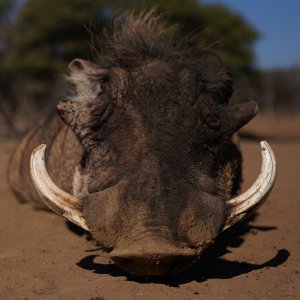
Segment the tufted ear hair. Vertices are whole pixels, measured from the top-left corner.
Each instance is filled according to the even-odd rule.
[[[71,75],[75,73],[81,72],[89,76],[97,76],[99,73],[100,67],[86,60],[77,58],[75,59],[74,59],[69,63],[68,67],[71,73]]]
[[[234,134],[236,132],[242,127],[250,121],[257,113],[259,109],[257,103],[253,101],[250,102],[222,107],[221,113],[222,125],[225,134],[230,135]]]
[[[86,60],[76,58],[69,63],[68,67],[70,71],[70,75],[66,76],[67,82],[70,84],[69,95],[66,96],[73,101],[82,102],[86,103],[94,101],[102,89],[102,84],[107,80],[108,74],[108,70],[101,67]]]

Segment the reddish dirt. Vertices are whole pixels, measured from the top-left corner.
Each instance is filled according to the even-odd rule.
[[[69,228],[63,218],[48,212],[33,210],[29,205],[17,203],[9,189],[5,174],[9,158],[17,141],[1,138],[0,191],[0,299],[136,299],[300,299],[300,183],[299,179],[300,161],[300,117],[288,118],[277,118],[270,116],[261,116],[252,121],[244,131],[244,136],[249,137],[241,141],[244,158],[245,181],[243,186],[244,190],[253,182],[259,172],[261,159],[258,142],[254,137],[268,137],[276,155],[278,163],[278,175],[274,190],[265,204],[252,219],[222,234],[205,258],[190,270],[177,277],[169,279],[134,278],[121,271],[81,232],[74,233],[74,228]]]

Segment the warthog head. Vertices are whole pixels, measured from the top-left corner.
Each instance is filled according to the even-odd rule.
[[[200,257],[221,231],[245,217],[250,212],[260,206],[273,185],[275,173],[275,163],[273,155],[267,143],[263,142],[263,166],[261,174],[254,185],[246,194],[233,198],[239,189],[241,162],[240,152],[232,140],[233,135],[257,113],[257,105],[253,102],[237,105],[229,105],[229,98],[232,93],[232,77],[220,68],[207,66],[204,62],[205,52],[190,43],[174,43],[173,32],[160,18],[152,14],[136,17],[130,15],[117,19],[112,36],[108,44],[109,55],[105,61],[95,64],[79,59],[70,62],[70,80],[75,88],[70,96],[57,104],[57,111],[64,122],[74,131],[84,150],[81,163],[74,171],[73,194],[63,191],[55,185],[48,175],[43,158],[45,145],[39,146],[32,155],[32,176],[37,188],[47,199],[48,204],[71,221],[88,230],[94,238],[109,254],[116,264],[129,273],[137,275],[167,275],[177,273],[187,268]]]

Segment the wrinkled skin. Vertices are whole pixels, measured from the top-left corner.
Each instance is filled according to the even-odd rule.
[[[11,166],[10,181],[16,193],[25,200],[31,198],[40,206],[39,197],[34,191],[29,176],[20,184],[20,170],[28,174],[29,155],[34,147],[41,143],[48,144],[47,164],[50,175],[57,185],[82,199],[85,219],[92,236],[122,269],[134,275],[168,275],[175,274],[187,268],[200,257],[203,252],[219,233],[226,219],[225,201],[238,191],[241,178],[241,156],[237,147],[232,141],[232,135],[255,115],[257,109],[255,103],[233,106],[228,104],[232,91],[231,75],[219,70],[212,71],[203,64],[183,55],[181,60],[164,55],[152,53],[146,39],[147,30],[160,31],[164,27],[144,17],[138,23],[148,54],[135,59],[130,56],[130,51],[120,50],[121,43],[130,45],[130,33],[114,36],[115,46],[112,62],[102,65],[76,59],[69,66],[72,92],[68,98],[57,102],[57,112],[61,120],[54,116],[25,138],[16,153]],[[137,26],[133,17],[122,26]],[[157,35],[155,45],[159,45],[164,35]]]

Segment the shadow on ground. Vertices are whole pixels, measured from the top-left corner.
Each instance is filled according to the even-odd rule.
[[[209,249],[206,255],[190,269],[176,276],[168,278],[146,277],[137,277],[129,275],[121,270],[114,264],[103,264],[93,262],[99,255],[89,255],[80,260],[77,264],[79,267],[93,272],[97,274],[108,274],[112,276],[126,276],[128,280],[146,284],[154,282],[176,287],[181,284],[193,281],[203,282],[209,279],[228,279],[257,270],[269,267],[277,267],[286,262],[290,254],[288,250],[284,249],[278,250],[274,257],[267,261],[261,264],[255,264],[244,262],[230,261],[222,258],[223,255],[229,252],[228,247],[240,247],[244,241],[244,235],[249,233],[255,235],[257,232],[262,231],[276,230],[278,228],[271,226],[255,226],[248,224],[255,219],[255,215],[251,219],[222,233],[215,242]]]

